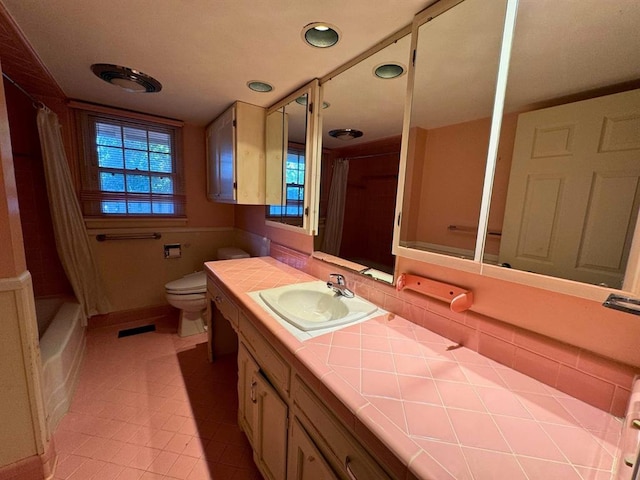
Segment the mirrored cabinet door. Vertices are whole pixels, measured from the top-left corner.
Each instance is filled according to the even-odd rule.
[[[640,64],[637,60],[640,49],[640,9],[634,0],[615,0],[604,2],[542,2],[535,0],[520,0],[517,17],[489,220],[489,232],[498,232],[502,235],[488,236],[484,253],[485,274],[526,282],[550,282],[554,278],[563,279],[553,285],[564,288],[568,281],[632,291],[635,274],[629,275],[628,264],[638,240],[634,238],[640,200]],[[546,275],[536,280],[530,273]],[[517,271],[528,272],[517,276]]]
[[[268,109],[266,121],[266,220],[270,225],[312,234],[317,233],[317,209],[316,205],[318,173],[319,163],[316,159],[318,146],[317,133],[318,115],[314,106],[319,103],[318,81],[315,80],[287,97]]]
[[[345,69],[322,82],[322,172],[320,190],[320,229],[314,248],[324,260],[340,262],[347,259],[349,267],[380,280],[393,282],[394,259],[392,245],[395,204],[400,156],[401,138],[407,80],[406,74],[410,57],[410,33],[408,28],[391,37],[377,48],[360,57]]]
[[[415,62],[413,72],[409,122],[404,132],[406,139],[406,161],[404,177],[398,245],[407,256],[426,257],[412,252],[425,252],[467,259],[474,258],[492,120],[495,92],[507,3],[503,1],[466,0],[435,16],[423,15],[424,23],[414,26]],[[479,265],[470,265],[465,268],[479,270]],[[426,254],[427,258],[437,262],[436,257]]]

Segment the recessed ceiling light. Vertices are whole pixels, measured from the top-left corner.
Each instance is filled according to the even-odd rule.
[[[363,132],[359,130],[355,129],[347,128],[342,129],[337,129],[329,131],[330,136],[338,139],[346,141],[361,137],[363,136]]]
[[[259,81],[249,81],[251,82],[247,82],[247,86],[253,91],[263,93],[270,92],[273,90],[273,86],[265,82]]]
[[[304,27],[302,31],[302,36],[306,43],[312,46],[320,48],[328,48],[338,43],[340,36],[336,27],[330,24],[321,22],[314,22]]]
[[[392,79],[401,76],[405,73],[405,69],[402,65],[394,63],[386,63],[378,66],[374,69],[374,75],[379,78],[384,79]]]
[[[141,72],[130,68],[111,64],[98,63],[91,65],[91,69],[95,75],[107,82],[117,86],[129,92],[138,93],[152,93],[159,92],[162,88],[161,83],[152,77]]]
[[[307,96],[305,95],[299,96],[301,97],[296,98],[295,102],[301,105],[307,105]],[[329,107],[331,105],[327,102],[323,102],[323,104],[322,108],[325,109]]]

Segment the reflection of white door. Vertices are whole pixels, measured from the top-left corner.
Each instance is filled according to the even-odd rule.
[[[506,262],[518,269],[595,284],[602,284],[621,289],[640,200],[640,89],[521,114],[518,121],[500,251],[500,262]]]

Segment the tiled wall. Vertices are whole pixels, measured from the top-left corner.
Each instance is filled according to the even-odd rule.
[[[393,286],[378,282],[299,252],[271,243],[271,257],[323,280],[335,272],[344,274],[348,284],[357,294],[390,311],[492,359],[539,380],[589,404],[620,417],[624,416],[634,375],[640,372],[632,367],[558,341],[470,311],[458,314],[451,311],[448,304],[409,291],[397,292]]]
[[[5,80],[4,86],[6,94],[16,181],[27,268],[32,276],[34,295],[38,297],[56,295],[74,295],[60,262],[56,249],[42,161],[36,121],[36,111],[30,100]]]

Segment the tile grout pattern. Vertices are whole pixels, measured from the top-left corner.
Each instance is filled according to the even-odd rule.
[[[610,478],[615,468],[622,423],[619,419],[541,382],[466,348],[457,348],[452,341],[399,316],[389,314],[305,341],[291,341],[287,329],[247,298],[246,305],[273,334],[343,402],[356,418],[356,430],[366,438],[374,434],[405,463],[416,478],[461,479],[482,479],[505,478],[523,479],[556,478],[579,480]],[[251,259],[208,266],[239,300],[249,291],[309,280],[268,259]],[[359,430],[359,421],[367,428]]]
[[[464,345],[477,352],[584,401],[600,409],[618,416],[623,416],[627,405],[634,376],[640,373],[638,369],[541,335],[470,311],[459,314],[451,312],[446,304],[412,292],[398,292],[391,286],[368,279],[349,271],[279,245],[272,244],[271,254],[278,260],[321,279],[334,271],[345,274],[348,283],[357,294],[396,314],[404,317],[419,325]]]
[[[221,357],[212,364],[207,361],[206,334],[182,338],[173,333],[154,332],[117,339],[117,327],[87,331],[87,345],[79,382],[69,411],[61,421],[54,435],[58,459],[54,480],[156,480],[169,479],[192,480],[257,480],[262,478],[253,461],[250,445],[237,424],[237,364],[235,355]]]

